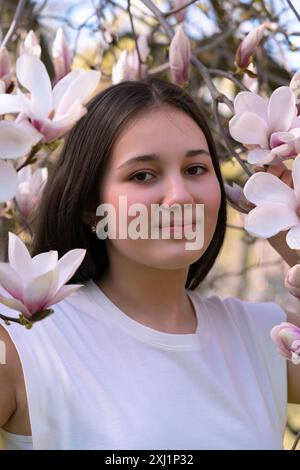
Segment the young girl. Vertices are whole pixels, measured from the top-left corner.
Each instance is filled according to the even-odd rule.
[[[210,131],[198,106],[187,93],[175,85],[159,79],[149,78],[142,81],[127,81],[107,88],[91,101],[87,113],[70,133],[44,193],[32,255],[56,249],[61,256],[72,248],[86,248],[85,259],[69,283],[84,284],[77,292],[54,306],[54,314],[39,322],[29,331],[15,324],[0,329],[0,338],[7,344],[7,364],[0,367],[0,424],[6,449],[282,449],[287,397],[287,363],[278,353],[270,337],[271,327],[287,319],[286,313],[275,303],[254,303],[233,298],[201,297],[196,289],[212,267],[223,243],[226,224],[226,200],[215,147]],[[189,227],[203,229],[204,241],[200,248],[187,249],[187,236],[176,238],[176,215],[170,218],[170,234],[168,238],[98,237],[97,223],[101,220],[97,207],[105,202],[115,208],[117,220],[122,210],[120,196],[126,197],[127,207],[142,203],[149,213],[147,221],[151,224],[151,205],[166,208],[204,205],[204,227],[200,228],[194,209]],[[289,396],[295,402],[299,401],[300,392],[294,365],[289,365]],[[9,309],[1,305],[1,313],[12,314]]]

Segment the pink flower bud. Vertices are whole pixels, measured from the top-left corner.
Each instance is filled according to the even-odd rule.
[[[300,364],[300,328],[288,322],[284,322],[280,324],[273,327],[270,334],[272,339],[276,345],[279,353],[284,357],[291,361],[295,364]]]
[[[247,68],[250,63],[252,59],[252,55],[253,55],[261,40],[263,36],[265,29],[267,26],[266,22],[248,33],[246,37],[242,41],[237,50],[236,55],[236,65],[243,69]]]
[[[169,50],[169,60],[171,76],[172,81],[178,85],[182,85],[183,83],[188,81],[189,77],[189,67],[191,50],[189,38],[185,34],[182,25],[180,25],[177,30],[171,42]]]
[[[55,69],[55,73],[56,77],[55,78],[56,82],[63,78],[65,76],[71,71],[72,55],[70,51],[62,28],[59,28],[56,35],[53,45],[52,51],[52,55]]]

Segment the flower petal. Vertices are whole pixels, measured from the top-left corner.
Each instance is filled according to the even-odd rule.
[[[0,158],[5,159],[16,159],[25,156],[31,149],[35,142],[30,134],[20,126],[12,122],[4,121],[0,121]]]
[[[13,297],[23,301],[23,296],[24,292],[22,280],[18,273],[11,267],[8,263],[0,262],[0,283],[3,288]]]
[[[300,223],[298,223],[298,224],[292,227],[289,231],[286,236],[286,241],[288,246],[292,249],[300,249]]]
[[[48,271],[48,272],[34,278],[28,285],[25,290],[24,297],[24,302],[27,308],[30,312],[33,315],[44,308],[47,302],[48,295],[53,283],[53,279],[55,275],[55,271]]]
[[[243,92],[238,93],[234,101],[234,105],[235,113],[236,114],[247,112],[251,112],[257,114],[267,122],[268,110],[268,100],[267,100],[260,96],[255,93],[245,91],[241,91]]]
[[[259,164],[257,165],[267,164],[274,160],[274,155],[269,151],[271,150],[260,149],[262,148],[255,148],[257,149],[250,150],[248,153],[247,157],[247,161],[252,164]]]
[[[278,88],[273,92],[269,102],[268,111],[269,133],[284,131],[288,131],[295,117],[297,112],[295,96],[294,95],[288,86],[283,86]]]
[[[245,144],[255,144],[259,145],[264,148],[268,149],[268,128],[266,122],[259,116],[251,112],[246,112],[235,115],[229,122],[229,129],[231,134],[234,139]]]
[[[49,302],[45,305],[45,309],[52,305],[56,304],[68,296],[76,291],[84,285],[70,284],[69,285],[65,285],[60,288],[55,295],[55,296],[51,298]]]
[[[31,257],[27,248],[20,238],[13,233],[9,231],[9,239],[8,256],[10,265],[20,276],[22,280],[24,288],[33,277],[33,273]]]
[[[79,266],[82,262],[86,253],[86,249],[73,249],[68,252],[61,258],[59,260],[57,264],[56,271],[58,272],[59,280],[59,287],[65,284],[74,274]]]
[[[0,202],[6,202],[12,198],[16,193],[18,185],[18,178],[17,173],[15,169],[12,165],[13,164],[0,160]]]
[[[12,309],[24,314],[24,316],[28,319],[32,318],[31,317],[31,315],[26,306],[20,301],[16,299],[12,299],[1,297],[0,298],[0,303]]]
[[[286,230],[300,222],[299,218],[294,211],[284,204],[280,203],[267,203],[257,207],[248,213],[248,214],[245,218],[245,229],[252,235],[262,238],[268,238],[275,235],[281,231]]]
[[[32,258],[33,273],[34,277],[37,277],[49,271],[53,271],[55,269],[58,259],[58,252],[54,250],[50,250],[49,252],[46,252],[38,254]]]
[[[22,101],[21,101],[19,96],[15,95],[7,94],[0,94],[0,115],[2,115],[10,113],[18,113],[22,111]]]
[[[244,187],[244,194],[247,199],[255,205],[259,205],[267,203],[282,203],[286,205],[291,209],[295,211],[297,207],[297,203],[293,189],[284,183],[277,177],[268,173],[259,172],[254,174],[249,178]]]
[[[101,76],[100,72],[92,71],[81,71],[81,73],[76,75],[74,80],[70,81],[68,87],[66,91],[62,97],[56,110],[55,118],[68,112],[74,101],[78,101],[82,104],[85,104],[97,87]]]
[[[34,116],[30,116],[37,118],[47,117],[53,106],[52,99],[52,91],[51,82],[45,66],[39,58],[31,54],[25,53],[18,58],[16,65],[16,74],[19,81],[31,94],[30,98],[31,106],[31,110]]]

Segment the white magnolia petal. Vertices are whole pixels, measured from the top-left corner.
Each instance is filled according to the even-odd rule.
[[[18,59],[16,65],[16,74],[19,81],[31,94],[30,99],[32,104],[31,106],[37,118],[47,117],[53,106],[52,99],[52,88],[49,76],[45,66],[39,58],[31,54],[24,53]]]
[[[18,273],[11,267],[8,263],[0,262],[0,283],[3,288],[13,297],[23,301],[24,292],[22,280]]]
[[[43,122],[40,129],[43,134],[45,142],[50,142],[59,138],[62,136],[72,128],[78,120],[86,114],[87,109],[83,107],[77,102],[69,109],[69,113],[57,119],[53,120],[48,119]]]
[[[13,233],[9,231],[9,236],[8,257],[10,265],[16,272],[18,272],[22,280],[24,288],[31,280],[33,275],[33,273],[31,257],[27,248],[20,238]]]
[[[31,149],[34,144],[34,142],[30,134],[21,127],[19,125],[12,122],[4,121],[0,121],[0,159],[16,159],[25,156]]]
[[[269,163],[274,159],[274,155],[272,154],[270,150],[260,149],[262,148],[258,148],[256,149],[250,150],[247,155],[247,161],[252,164],[260,165]]]
[[[292,172],[292,176],[294,189],[296,200],[298,201],[299,207],[300,205],[300,156],[298,156],[293,162]]]
[[[19,312],[24,314],[24,316],[28,319],[30,319],[31,315],[27,308],[22,302],[17,299],[6,298],[4,297],[0,297],[0,303],[8,307],[13,310],[15,310]]]
[[[278,88],[273,92],[269,102],[268,111],[269,133],[284,131],[288,131],[296,115],[297,110],[296,105],[295,97],[294,95],[288,86],[283,86]]]
[[[76,79],[70,82],[68,87],[60,102],[58,107],[56,111],[55,117],[62,115],[68,112],[68,111],[73,104],[75,100],[79,101],[81,104],[85,104],[97,87],[101,76],[100,72],[92,71],[82,71],[82,74],[77,75]]]
[[[57,264],[56,270],[58,274],[59,278],[59,287],[65,284],[74,274],[79,266],[82,262],[86,253],[86,249],[73,249],[68,252],[61,258],[59,260]]]
[[[53,97],[54,109],[58,108],[60,102],[67,91],[71,83],[75,81],[80,75],[83,72],[79,69],[72,71],[69,73],[56,84],[53,89]]]
[[[83,285],[71,284],[69,285],[65,285],[60,288],[55,295],[55,296],[51,298],[49,302],[45,305],[45,309],[52,305],[56,304],[68,296],[75,292],[80,288],[84,286]]]
[[[285,204],[295,211],[297,208],[297,201],[293,189],[283,182],[277,177],[269,173],[259,172],[254,174],[249,178],[244,187],[244,194],[247,199],[255,205],[259,205],[267,203],[281,203]]]
[[[268,128],[266,123],[261,117],[256,114],[249,112],[245,112],[235,115],[229,122],[229,129],[231,134],[234,139],[245,144],[255,144],[259,145],[264,148],[268,148]]]
[[[47,272],[52,271],[55,269],[58,259],[58,252],[55,250],[51,250],[48,252],[46,252],[38,254],[32,258],[33,273],[34,277],[37,277]]]
[[[54,271],[50,271],[37,277],[33,278],[26,288],[24,295],[24,302],[31,314],[37,313],[37,312],[45,307],[53,281]]]
[[[252,235],[263,238],[269,238],[299,223],[300,220],[296,213],[286,205],[281,203],[269,203],[258,206],[250,211],[245,218],[245,229]]]
[[[10,113],[17,113],[21,112],[23,108],[22,105],[22,101],[21,101],[19,96],[17,95],[5,94],[0,94],[0,115],[2,115]]]
[[[300,249],[300,224],[297,224],[291,228],[287,234],[286,239],[287,245],[292,249]]]
[[[12,165],[13,164],[0,160],[0,202],[6,202],[12,198],[13,198],[16,193],[18,186],[18,178],[17,173],[15,169]]]
[[[255,93],[245,91],[241,91],[235,98],[234,103],[235,114],[246,112],[251,112],[257,114],[267,122],[268,110],[268,100],[267,100],[260,96]]]

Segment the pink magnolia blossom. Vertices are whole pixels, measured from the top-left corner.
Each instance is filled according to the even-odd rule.
[[[277,177],[269,173],[260,172],[251,176],[244,187],[244,196],[251,202],[257,206],[247,214],[245,218],[245,229],[251,234],[263,238],[268,238],[280,233],[278,232],[288,230],[286,237],[286,242],[291,249],[300,249],[300,155],[293,161],[292,176],[294,189],[284,183]]]
[[[55,71],[55,80],[56,82],[60,80],[70,72],[71,72],[72,56],[71,52],[68,46],[67,41],[63,29],[59,28],[56,34],[52,49],[52,55]]]
[[[41,54],[41,48],[40,43],[36,35],[33,30],[29,30],[31,31],[27,34],[23,43],[20,47],[20,54],[22,54],[26,53],[34,55],[39,58],[40,58]]]
[[[0,302],[8,307],[21,313],[28,320],[32,322],[38,319],[44,311],[79,289],[81,285],[75,284],[64,285],[74,274],[79,266],[82,262],[86,252],[84,249],[75,249],[71,250],[58,260],[58,252],[53,250],[31,257],[24,243],[14,234],[9,232],[9,247],[8,251],[9,259],[8,263],[0,262]]]
[[[36,169],[33,173],[30,164],[18,171],[18,185],[17,190],[15,194],[15,198],[19,208],[22,214],[25,218],[28,218],[39,203],[48,175],[48,171],[47,168],[40,168]]]
[[[279,353],[284,357],[291,361],[295,364],[300,364],[300,328],[288,322],[284,322],[272,328],[271,333],[272,339],[276,345]]]
[[[12,66],[9,54],[6,48],[4,47],[0,47],[0,93],[4,93],[10,88],[12,81]]]
[[[18,80],[22,86],[28,90],[29,94],[25,93],[18,88],[17,95],[0,94],[0,114],[13,113],[20,113],[15,125],[21,122],[24,126],[27,122],[27,127],[32,127],[39,133],[44,142],[50,142],[59,138],[72,128],[75,124],[87,111],[84,105],[97,87],[100,77],[100,72],[92,71],[75,70],[71,72],[56,84],[52,91],[50,79],[43,63],[35,56],[31,54],[24,53],[18,58],[16,66],[16,73]],[[0,155],[1,153],[1,143],[0,145]]]
[[[189,39],[184,32],[182,24],[181,26],[180,24],[171,42],[169,50],[169,59],[171,78],[175,84],[180,85],[188,81],[189,77],[189,66],[190,62],[191,48]]]
[[[249,92],[240,92],[236,97],[234,103],[234,108],[235,114],[229,122],[229,129],[233,138],[247,146],[252,146],[248,154],[248,162],[257,165],[277,163],[280,161],[296,156],[300,150],[300,116],[297,116],[296,97],[288,86],[283,86],[275,90],[269,100],[263,98],[255,93]]]
[[[246,36],[242,41],[239,46],[236,53],[236,57],[235,61],[237,66],[243,69],[247,68],[251,61],[252,57],[262,38],[264,34],[264,31],[267,25],[266,22],[258,27],[249,32]]]
[[[136,47],[132,52],[125,50],[122,51],[117,61],[113,66],[112,71],[112,84],[116,84],[125,80],[138,80],[144,78],[146,75],[148,67],[147,64],[140,64]],[[147,40],[147,36],[145,34],[141,34],[137,40],[137,44],[139,49],[141,60],[144,62],[146,62],[148,55],[150,51]]]

